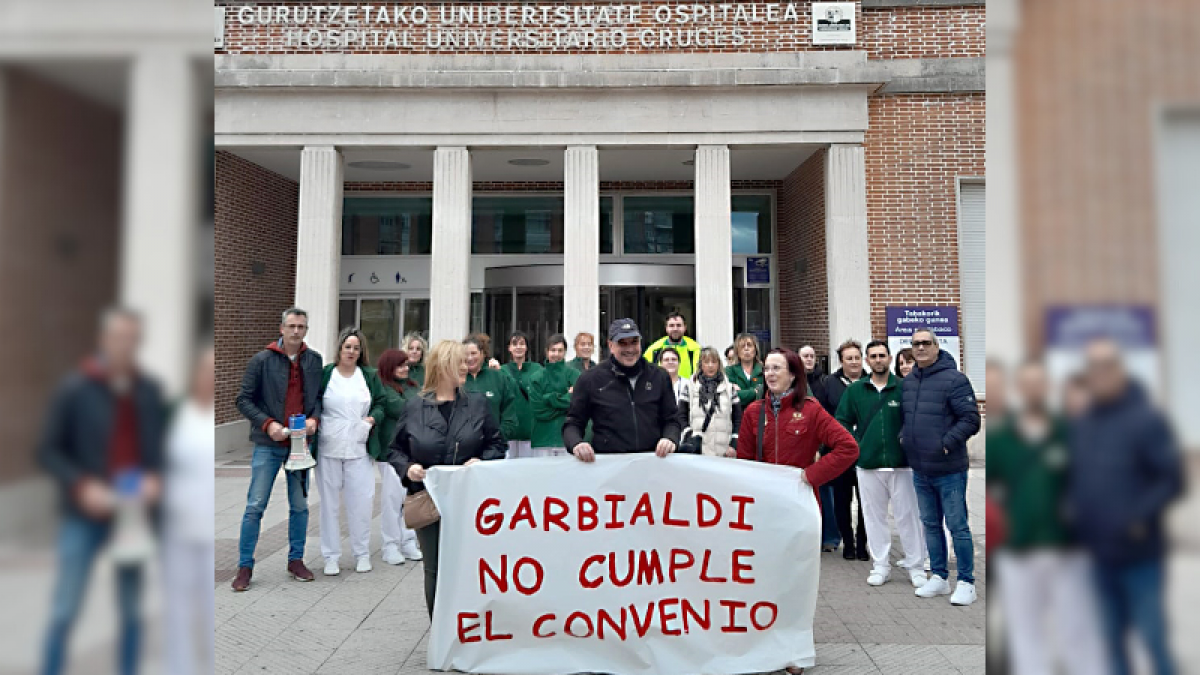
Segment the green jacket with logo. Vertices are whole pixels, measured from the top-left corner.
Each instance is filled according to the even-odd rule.
[[[835,414],[836,420],[852,433],[859,446],[859,455],[856,466],[864,470],[908,467],[907,459],[899,441],[899,436],[903,420],[902,407],[902,384],[893,374],[889,373],[887,383],[882,391],[877,390],[869,377],[853,382],[842,396]]]
[[[506,440],[516,438],[519,424],[514,408],[515,399],[520,396],[517,385],[513,378],[503,371],[490,368],[484,364],[477,376],[468,372],[464,388],[467,392],[478,393],[484,395],[494,418],[499,424],[502,434]]]
[[[529,390],[530,398],[530,405],[533,415],[532,448],[566,448],[561,432],[570,404],[571,396],[569,392],[581,374],[564,362],[548,364],[539,372],[532,377]]]
[[[1058,547],[1070,543],[1070,537],[1063,519],[1062,504],[1066,488],[1068,456],[1067,427],[1062,419],[1052,418],[1045,438],[1036,441],[1025,437],[1012,418],[994,420],[987,431],[987,484],[989,495],[995,495],[1006,518],[1007,532],[1006,545],[1016,550],[1027,550],[1039,547]]]
[[[386,400],[385,387],[380,379],[376,368],[365,366],[360,368],[364,376],[364,380],[371,395],[371,405],[367,415],[375,419],[375,424],[372,428],[368,439],[367,448],[368,455],[373,459],[377,460],[387,456],[391,436],[383,437],[381,425],[386,415]],[[323,369],[320,393],[322,400],[336,364],[327,364]],[[321,431],[319,424],[317,433],[310,445],[310,452],[315,460],[317,457]]]
[[[584,372],[585,370],[593,368],[597,365],[596,361],[578,356],[566,362],[568,367],[575,370],[580,373]],[[590,362],[590,364],[585,368],[585,362]]]
[[[762,363],[755,362],[751,375],[748,379],[740,362],[725,367],[725,372],[727,379],[738,387],[738,400],[744,410],[755,400],[761,397],[765,387],[762,370]]]
[[[644,353],[644,357],[649,363],[657,364],[657,356],[665,347],[672,346],[680,355],[679,377],[683,379],[690,379],[692,375],[700,366],[700,355],[701,347],[696,341],[684,335],[680,344],[671,344],[669,336],[665,336],[651,345]]]
[[[530,440],[532,436],[534,421],[530,403],[529,386],[533,377],[542,370],[542,366],[535,362],[526,361],[523,368],[519,368],[515,362],[504,363],[501,368],[507,374],[512,377],[518,388],[514,403],[514,412],[518,421],[516,434],[507,440]]]

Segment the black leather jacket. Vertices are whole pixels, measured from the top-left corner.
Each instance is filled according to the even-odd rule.
[[[422,483],[411,481],[407,475],[410,464],[417,464],[426,469],[440,465],[464,465],[469,459],[492,460],[505,458],[507,445],[483,395],[466,393],[459,390],[448,424],[438,407],[439,403],[431,397],[417,396],[406,401],[402,414],[396,425],[395,435],[390,445],[390,454],[387,461],[392,465],[411,495],[426,489]]]

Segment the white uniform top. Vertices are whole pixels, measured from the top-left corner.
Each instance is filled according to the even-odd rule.
[[[319,455],[333,459],[355,459],[367,456],[367,442],[372,426],[364,420],[370,409],[371,395],[360,368],[356,368],[352,376],[346,378],[334,367],[322,400],[322,412],[320,420],[320,436]]]
[[[166,440],[166,466],[164,492],[166,525],[171,537],[183,540],[212,543],[215,535],[212,506],[215,498],[214,450],[214,411],[213,407],[201,408],[190,397],[179,406],[171,421]]]

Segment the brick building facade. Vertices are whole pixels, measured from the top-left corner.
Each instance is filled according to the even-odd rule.
[[[603,333],[603,322],[627,307],[641,313],[647,338],[658,338],[660,309],[685,303],[692,335],[723,350],[737,329],[755,331],[768,342],[795,348],[810,342],[826,355],[843,338],[884,337],[886,305],[954,305],[965,323],[960,263],[961,183],[984,177],[984,7],[980,0],[859,0],[855,45],[813,45],[810,3],[736,3],[752,14],[742,19],[713,3],[640,2],[636,21],[555,25],[555,12],[574,3],[475,3],[471,19],[440,24],[441,8],[463,9],[468,4],[395,3],[340,6],[342,22],[296,17],[294,4],[231,3],[225,7],[224,47],[216,50],[218,424],[239,420],[231,402],[244,361],[277,331],[276,313],[294,302],[311,311],[321,352],[343,319],[384,326],[393,344],[412,319],[436,338],[523,326],[529,307],[558,303],[559,316],[527,315],[533,325]],[[550,202],[520,202],[524,227],[519,251],[502,232],[523,194]],[[389,198],[399,205],[382,228],[399,233],[395,242],[377,234],[385,216],[363,215]],[[744,270],[760,257],[769,260],[769,283],[751,283]],[[505,9],[536,11],[525,29],[505,24]],[[463,46],[432,48],[437,32],[466,35]],[[432,228],[433,250],[426,250],[409,228]],[[359,32],[347,45],[329,46],[329,33]],[[540,46],[509,37],[522,29],[537,33]],[[471,248],[486,230],[491,254]],[[966,348],[967,372],[983,359]],[[593,8],[630,8],[630,3],[594,3]],[[361,218],[373,228],[343,232]],[[680,47],[679,31],[692,31],[689,46]],[[358,250],[364,235],[378,249]]]

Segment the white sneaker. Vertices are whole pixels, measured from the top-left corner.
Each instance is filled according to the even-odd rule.
[[[910,580],[914,588],[920,588],[928,582],[928,578],[923,570],[917,569],[913,570],[910,570]]]
[[[932,575],[922,586],[916,589],[915,594],[917,597],[929,598],[941,595],[946,595],[951,592],[950,587],[945,579],[937,575]]]
[[[408,560],[417,561],[421,561],[423,558],[423,554],[417,546],[415,540],[403,543],[400,547],[400,552],[402,556]]]
[[[887,582],[890,578],[890,571],[873,570],[868,577],[867,583],[872,586],[880,586]]]
[[[405,563],[405,558],[401,553],[398,547],[391,545],[383,547],[382,558],[385,563],[391,565],[400,565]]]
[[[336,576],[340,574],[340,569],[338,561],[335,559],[327,559],[325,565],[323,573],[327,576]]]
[[[371,572],[373,568],[369,556],[364,556],[357,559],[356,572],[361,573]]]
[[[959,581],[956,585],[954,592],[949,600],[951,604],[957,606],[968,606],[974,603],[977,597],[973,583]]]

